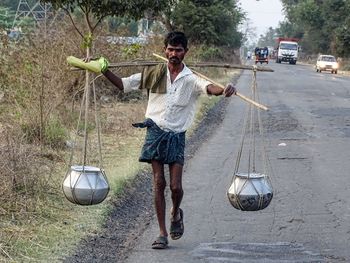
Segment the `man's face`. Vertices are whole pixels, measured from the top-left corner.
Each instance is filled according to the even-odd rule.
[[[169,63],[176,64],[180,64],[184,58],[187,52],[187,50],[185,50],[181,44],[176,46],[171,46],[173,45],[168,44],[166,48],[164,48],[166,57],[169,61]]]

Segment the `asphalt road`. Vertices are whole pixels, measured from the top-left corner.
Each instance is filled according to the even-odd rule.
[[[271,177],[274,189],[274,196],[269,206],[264,210],[253,212],[244,212],[234,209],[227,200],[226,193],[232,177],[240,139],[246,103],[237,98],[230,99],[224,121],[186,164],[184,175],[184,188],[185,194],[182,205],[185,219],[185,234],[179,241],[171,241],[167,250],[151,250],[151,244],[158,233],[155,217],[128,257],[127,262],[133,263],[158,262],[275,262],[350,262],[350,105],[350,77],[331,74],[327,72],[318,73],[310,66],[302,65],[276,64],[272,62],[267,66],[275,69],[273,73],[258,73],[257,80],[261,102],[269,107],[269,111],[261,113],[266,132],[267,145],[266,152],[270,159],[273,170]],[[253,74],[246,70],[238,80],[237,87],[242,94],[249,94]]]

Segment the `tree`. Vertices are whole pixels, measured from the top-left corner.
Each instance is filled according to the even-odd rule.
[[[257,28],[253,26],[252,25],[252,21],[248,18],[244,18],[244,22],[241,27],[242,37],[242,43],[243,43],[247,46],[251,45],[254,42],[256,42],[256,34]]]
[[[242,39],[242,34],[238,30],[238,25],[243,21],[244,15],[242,11],[238,6],[236,0],[180,0],[174,5],[169,5],[168,7],[162,16],[162,20],[168,30],[172,30],[176,29],[184,31],[188,37],[193,43],[220,46],[239,47]]]
[[[90,50],[92,44],[94,32],[99,24],[103,21],[104,18],[111,16],[111,17],[116,16],[137,19],[141,18],[146,11],[152,10],[154,14],[164,9],[172,1],[162,0],[130,0],[126,1],[122,0],[43,0],[44,3],[51,3],[55,9],[63,9],[69,16],[75,28],[82,38],[83,40],[83,45],[86,51],[86,56],[87,58],[91,57]],[[73,14],[75,10],[80,10],[85,21],[85,28],[82,29],[78,27]],[[89,82],[89,73],[86,71],[86,86]]]
[[[298,0],[282,0],[285,12],[286,12],[288,21],[288,30],[293,29],[292,30],[287,33],[298,33],[303,38],[302,41],[303,49],[310,53],[334,53],[343,56],[350,56],[349,44],[350,32],[349,24],[350,2],[349,0],[309,0],[302,1]],[[282,34],[287,32],[287,27],[281,27],[279,29]]]
[[[102,21],[106,18],[116,16],[138,19],[144,15],[145,11],[150,10],[153,12],[159,12],[170,2],[166,0],[130,0],[126,1],[122,0],[43,0],[44,3],[51,3],[55,10],[62,9],[66,12],[79,35],[81,36],[86,55],[86,59],[92,57],[91,49],[95,31]],[[88,101],[90,90],[90,73],[87,69],[85,72],[85,97],[86,107],[88,107],[89,99]],[[78,26],[77,20],[81,20],[83,18],[85,22],[84,26]],[[85,125],[85,138],[87,138],[87,125]],[[43,89],[44,85],[42,85],[41,98],[43,98]],[[84,158],[85,156],[86,144],[85,142],[84,149]],[[85,111],[85,120],[87,120],[87,111]],[[43,127],[43,121],[41,121],[41,127]],[[43,50],[45,52],[45,42]],[[44,67],[42,65],[42,71],[44,71]]]
[[[101,22],[105,18],[109,16],[114,16],[127,17],[137,19],[141,18],[147,10],[152,10],[152,12],[156,13],[162,10],[172,1],[160,0],[129,0],[127,1],[119,0],[58,0],[43,0],[43,2],[51,3],[55,9],[61,8],[66,11],[69,16],[77,31],[84,40],[84,44],[87,49],[87,56],[89,56],[89,48],[91,45],[92,37],[96,28]],[[72,14],[77,7],[82,12],[85,20],[86,29],[82,30],[77,27]]]
[[[266,31],[265,35],[261,35],[258,42],[258,46],[261,47],[275,46],[276,40],[276,29],[269,27],[270,28]]]
[[[124,28],[122,29],[126,29],[127,33],[128,33],[134,36],[137,36],[138,32],[138,22],[132,19],[131,19],[124,17],[109,17],[105,20],[107,20],[108,26],[108,32],[115,32],[119,29]]]
[[[3,7],[9,8],[10,10],[15,12],[17,10],[18,2],[19,1],[7,0],[2,0],[0,4]]]
[[[12,25],[12,22],[14,17],[14,13],[8,8],[2,7],[0,5],[0,29],[4,30],[8,30]]]

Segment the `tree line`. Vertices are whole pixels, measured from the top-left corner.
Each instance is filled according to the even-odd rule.
[[[182,30],[187,34],[191,42],[195,44],[203,44],[211,46],[220,46],[233,48],[237,48],[241,45],[242,35],[237,28],[244,18],[244,13],[237,4],[238,0],[142,0],[115,1],[49,0],[44,0],[45,3],[51,3],[56,10],[60,8],[70,13],[72,13],[79,9],[90,17],[90,30],[93,30],[95,26],[106,19],[114,18],[110,23],[117,25],[129,18],[129,22],[137,20],[143,17],[152,20],[161,21],[166,31],[177,30]],[[10,14],[13,16],[18,4],[17,1],[4,0],[0,5],[0,9],[8,8]],[[4,29],[4,27],[10,24],[11,17],[0,16],[0,28]],[[92,25],[93,19],[95,24]]]
[[[281,22],[276,29],[270,28],[266,34],[260,38],[260,43],[265,44],[273,44],[273,39],[277,37],[294,37],[302,39],[300,43],[303,49],[304,53],[309,54],[327,53],[346,58],[350,58],[350,0],[281,0],[286,17],[285,21]]]

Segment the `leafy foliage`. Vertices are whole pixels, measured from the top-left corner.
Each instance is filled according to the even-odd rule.
[[[279,30],[279,34],[283,36],[296,37],[302,37],[302,45],[305,52],[312,53],[333,53],[340,56],[349,57],[350,55],[350,16],[350,0],[325,0],[321,1],[317,0],[307,0],[303,1],[297,0],[282,0],[283,5],[287,16],[287,22],[281,24]]]
[[[72,12],[73,12],[76,7],[78,7],[82,10],[87,13],[92,13],[99,19],[109,16],[125,16],[137,19],[143,17],[145,10],[151,10],[154,12],[158,12],[164,8],[169,2],[164,0],[130,0],[126,1],[122,0],[98,0],[94,1],[88,0],[44,0],[44,1],[52,4],[56,9],[60,8],[64,8]]]
[[[272,48],[275,44],[275,41],[276,29],[269,27],[269,28],[265,35],[261,35],[257,46],[262,47],[272,46]]]
[[[122,29],[130,34],[134,36],[137,36],[138,30],[138,24],[135,20],[124,17],[109,17],[107,18],[108,30],[110,32],[116,32],[121,30]]]
[[[20,27],[22,33],[28,33],[33,32],[35,25],[35,21],[32,17],[28,16],[22,17],[19,18],[14,25],[13,24],[15,16],[15,11],[8,7],[4,7],[0,6],[0,29],[3,30],[10,31],[13,26],[15,27]]]
[[[9,29],[12,25],[13,18],[15,13],[8,8],[2,7],[0,5],[0,29]]]
[[[20,1],[19,0],[13,1],[15,0],[1,0],[0,3],[1,6],[4,6],[10,8],[10,10],[15,11],[17,10],[18,5]],[[27,0],[28,5],[31,6],[32,6],[38,2],[37,0]]]
[[[216,59],[217,58],[223,59],[224,56],[222,50],[216,47],[212,47],[202,46],[200,48],[201,55],[201,59],[208,61],[212,61]]]
[[[176,29],[183,30],[190,39],[192,43],[201,44],[220,46],[239,47],[242,39],[242,34],[237,29],[238,25],[243,21],[243,12],[237,5],[237,0],[207,0],[203,1],[195,0],[184,0],[178,2],[170,16],[170,20],[172,21],[172,27]]]

